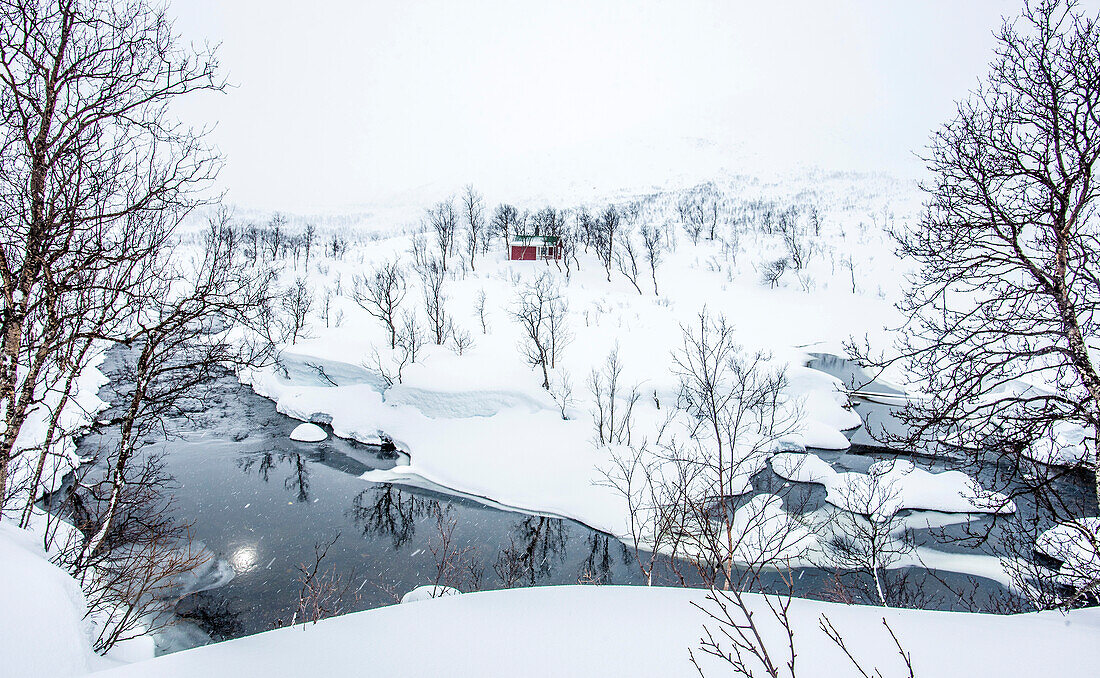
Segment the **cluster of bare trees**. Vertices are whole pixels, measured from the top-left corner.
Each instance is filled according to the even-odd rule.
[[[623,382],[623,367],[616,349],[608,355],[602,368],[591,370],[588,381],[588,386],[593,402],[592,413],[596,439],[600,445],[630,445],[632,440],[633,426],[633,410],[640,397],[639,388],[635,385],[629,388]]]
[[[579,270],[579,248],[596,253],[610,283],[613,271],[623,274],[641,294],[640,280],[647,270],[655,293],[658,293],[657,272],[672,241],[665,227],[654,226],[643,221],[639,205],[607,206],[594,216],[586,207],[566,211],[549,206],[536,211],[521,211],[511,204],[499,204],[487,221],[483,197],[471,186],[467,186],[460,198],[460,209],[455,209],[454,200],[441,201],[428,211],[424,229],[432,238],[432,254],[427,240],[422,235],[414,238],[412,253],[415,267],[419,270],[431,267],[430,260],[435,258],[442,272],[452,271],[455,254],[462,256],[461,271],[476,270],[476,256],[489,250],[493,238],[500,238],[506,246],[515,236],[538,235],[555,237],[562,256],[552,263],[569,278],[574,268]],[[463,231],[465,238],[460,252],[456,243],[462,239]]]
[[[584,247],[585,251],[593,250],[605,271],[609,283],[613,268],[623,275],[639,293],[643,294],[639,281],[648,267],[655,294],[658,294],[657,271],[671,242],[662,228],[646,222],[639,204],[630,204],[620,207],[608,206],[597,215],[593,215],[585,207],[576,211],[574,232],[565,239],[565,254],[575,254],[578,243]],[[636,237],[641,237],[640,247]]]
[[[796,430],[799,418],[797,408],[785,401],[785,372],[771,366],[765,354],[745,352],[734,340],[732,328],[721,318],[713,318],[705,312],[699,315],[698,326],[683,328],[683,346],[674,354],[681,385],[680,398],[653,440],[640,440],[630,433],[631,406],[637,399],[637,388],[620,393],[621,368],[614,354],[590,382],[597,402],[594,419],[602,423],[598,439],[615,445],[612,468],[604,470],[607,483],[627,498],[632,524],[632,540],[643,576],[650,582],[659,553],[685,559],[708,585],[724,588],[735,586],[743,576],[737,567],[757,563],[773,565],[800,553],[801,527],[790,512],[778,509],[778,497],[763,495],[745,500],[741,497],[750,491],[749,478],[765,466],[765,455],[773,450],[780,438]],[[686,436],[676,436],[677,422],[687,422]]]
[[[753,489],[749,480],[761,470],[781,439],[799,428],[799,408],[787,399],[785,370],[773,366],[767,354],[747,352],[736,343],[729,323],[704,311],[694,325],[682,327],[683,343],[674,356],[680,381],[680,399],[652,440],[631,437],[629,421],[638,389],[622,389],[622,367],[614,354],[592,380],[600,440],[613,445],[611,466],[605,470],[605,482],[626,499],[629,519],[628,546],[646,584],[701,582],[711,590],[699,607],[706,619],[698,651],[716,658],[742,675],[795,676],[796,640],[791,612],[794,578],[789,570],[812,553],[815,527],[805,517],[797,495],[761,493]],[[883,605],[890,603],[884,572],[897,559],[896,519],[880,520],[847,514],[843,517],[867,529],[840,530],[847,538],[835,551],[848,558],[835,566],[868,573]],[[832,642],[844,649],[844,637],[824,616],[820,628]],[[754,598],[746,594],[757,589],[770,595]],[[877,495],[866,498],[868,503],[891,500]],[[849,652],[850,660],[863,671],[860,659]],[[685,437],[676,422],[689,422]],[[878,503],[866,508],[870,515],[880,511]],[[701,671],[700,656],[692,653],[692,661]],[[903,657],[908,657],[895,635],[895,641]],[[778,585],[765,582],[768,572]]]
[[[792,267],[797,271],[804,269],[817,251],[817,243],[807,234],[807,227],[802,226],[798,211],[792,207],[779,214],[778,230],[782,237]],[[817,213],[816,208],[813,214],[816,219]],[[811,224],[809,228],[820,228]]]
[[[714,240],[717,234],[719,219],[719,206],[717,198],[709,192],[704,194],[687,196],[681,200],[677,206],[679,216],[683,227],[694,244],[698,244],[700,237],[705,233],[708,240]]]
[[[455,329],[448,310],[445,289],[447,277],[439,259],[424,256],[415,267],[423,285],[423,299],[428,321],[428,326],[421,325],[420,317],[414,308],[402,308],[408,293],[407,270],[399,260],[384,262],[376,267],[372,273],[357,275],[353,282],[352,298],[357,304],[383,325],[389,337],[389,349],[385,353],[375,350],[365,365],[379,374],[388,386],[401,383],[405,367],[416,362],[423,346],[429,338],[439,346],[450,340],[460,353],[472,343],[468,334]]]
[[[702,312],[695,325],[682,327],[683,343],[674,356],[680,380],[680,400],[651,441],[601,432],[604,441],[615,445],[604,481],[626,498],[629,520],[628,546],[646,584],[702,582],[710,591],[696,606],[704,615],[703,634],[690,659],[702,675],[707,655],[741,675],[797,676],[798,637],[804,637],[791,615],[795,581],[791,568],[811,557],[820,558],[813,532],[833,533],[835,542],[826,545],[839,576],[852,579],[839,590],[847,592],[870,582],[867,599],[890,605],[916,602],[904,576],[892,576],[887,570],[913,547],[896,515],[883,511],[894,503],[896,487],[872,483],[851,512],[836,512],[828,526],[814,525],[804,513],[808,495],[766,493],[754,490],[749,480],[765,467],[765,460],[782,438],[798,429],[799,409],[785,398],[785,370],[774,367],[766,354],[746,352],[735,341],[732,329],[724,319]],[[596,420],[611,421],[610,404],[617,402],[629,408],[637,389],[615,398],[623,370],[613,354],[598,379]],[[848,647],[843,635],[826,615],[819,616],[818,629],[865,675],[881,675]],[[891,627],[885,626],[900,656],[901,675],[914,676],[912,659]],[[676,418],[690,422],[685,440],[677,432]]]
[[[468,264],[471,271],[476,270],[476,256],[488,250],[490,239],[495,230],[502,228],[506,231],[511,228],[516,215],[514,207],[501,218],[501,207],[491,222],[486,221],[484,197],[471,186],[466,186],[460,198],[458,209],[453,198],[439,202],[426,213],[426,229],[431,235],[439,268],[445,273],[456,255],[466,255],[462,265]],[[414,253],[415,262],[418,268],[427,266],[426,253],[423,247],[416,247]],[[506,220],[503,224],[498,223],[499,218]]]
[[[444,201],[429,211],[428,230],[434,234],[437,247],[448,242],[447,253],[452,255],[461,225],[465,225],[464,267],[473,268],[477,252],[487,252],[494,237],[499,237],[506,244],[516,235],[542,235],[555,237],[562,257],[552,263],[569,278],[574,268],[579,269],[579,250],[595,253],[609,283],[617,271],[642,295],[642,279],[648,274],[655,295],[659,295],[657,275],[666,253],[676,248],[672,225],[652,223],[643,202],[609,205],[595,211],[583,206],[569,211],[552,207],[523,212],[510,204],[499,204],[486,223],[482,196],[468,185],[461,197],[461,215],[456,212],[452,201]],[[682,227],[694,244],[702,238],[722,243],[725,259],[736,261],[742,232],[750,228],[768,236],[778,235],[783,254],[756,265],[764,284],[776,287],[786,271],[793,270],[807,291],[813,283],[801,273],[823,249],[820,239],[823,215],[818,204],[801,202],[781,207],[777,202],[760,200],[732,204],[708,184],[683,197],[676,206]],[[414,248],[414,252],[426,255],[425,242]],[[447,269],[449,264],[441,249],[438,257]]]
[[[805,290],[811,289],[812,281],[801,273],[824,248],[820,240],[824,216],[818,203],[793,200],[785,206],[773,200],[758,199],[740,202],[722,196],[713,185],[707,184],[694,189],[677,203],[680,225],[694,245],[701,240],[720,242],[725,260],[736,262],[743,235],[752,231],[768,237],[779,236],[782,255],[773,254],[753,266],[760,275],[761,283],[776,288],[786,271],[794,270]],[[653,251],[648,245],[649,238],[643,233],[649,253]]]
[[[244,256],[252,263],[276,263],[282,260],[291,260],[296,269],[301,261],[308,268],[311,258],[316,256],[317,252],[334,259],[342,257],[346,253],[348,246],[347,238],[335,231],[323,238],[313,223],[308,222],[302,226],[292,228],[286,216],[276,212],[266,224],[261,226],[251,223],[241,226],[241,243],[244,247]]]
[[[402,383],[405,366],[415,362],[425,340],[415,310],[401,310],[408,291],[405,269],[398,260],[381,263],[370,275],[360,274],[355,277],[352,292],[353,300],[384,326],[389,336],[389,357],[385,357],[376,349],[366,366],[379,374],[387,386]]]
[[[811,206],[809,224],[802,216],[801,211],[795,205],[781,211],[770,210],[765,213],[769,216],[769,233],[776,233],[781,237],[785,254],[780,257],[767,259],[756,266],[762,283],[772,288],[779,286],[782,277],[788,271],[792,270],[808,292],[813,280],[803,277],[803,272],[816,255],[822,250],[816,235],[811,235],[811,231],[817,233],[820,229],[820,212],[815,205]],[[854,263],[852,270],[854,293]],[[852,261],[850,253],[847,260]]]
[[[81,581],[98,628],[97,650],[104,651],[150,621],[142,618],[145,606],[167,578],[202,561],[189,548],[186,529],[171,522],[158,492],[165,481],[142,450],[164,417],[185,416],[201,404],[195,397],[212,375],[225,367],[262,360],[271,340],[266,322],[275,303],[271,273],[255,268],[227,214],[217,213],[197,247],[181,247],[174,227],[204,201],[195,197],[210,186],[220,164],[199,135],[171,117],[171,102],[192,92],[223,90],[214,52],[181,47],[163,10],[143,2],[121,3],[93,0],[44,3],[27,0],[0,4],[0,380],[0,408],[5,420],[0,445],[0,518],[28,523],[35,514],[33,503],[71,467],[64,452],[66,409],[76,407],[78,377],[101,352],[116,346],[122,359],[114,410],[96,425],[114,441],[76,479],[64,507],[77,529],[58,546],[58,561]],[[45,416],[45,435],[31,447],[16,447],[29,421]]]

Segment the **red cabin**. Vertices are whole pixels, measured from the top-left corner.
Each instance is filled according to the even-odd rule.
[[[509,259],[515,261],[560,259],[562,255],[559,236],[518,235],[513,237],[509,243]]]

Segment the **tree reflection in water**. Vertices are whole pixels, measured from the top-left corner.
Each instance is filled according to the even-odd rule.
[[[578,573],[578,581],[597,584],[613,584],[612,569],[613,561],[611,556],[610,539],[607,535],[592,531],[586,538],[587,554]]]
[[[299,503],[309,502],[310,496],[310,469],[305,458],[300,453],[283,451],[277,452],[266,451],[258,455],[243,456],[237,459],[237,466],[242,472],[249,473],[255,468],[258,476],[265,482],[269,481],[271,471],[275,469],[278,464],[285,462],[290,466],[290,473],[284,480],[284,487],[288,490],[294,492]]]
[[[202,591],[187,596],[177,603],[174,611],[179,618],[194,622],[210,636],[211,640],[216,642],[243,636],[244,626],[240,618],[240,612],[234,608],[229,600],[218,598],[217,593]]]
[[[489,580],[482,583],[488,588],[527,586],[578,582],[600,584],[612,583],[614,568],[627,557],[616,558],[615,545],[619,542],[605,534],[585,530],[583,547],[569,563],[576,563],[576,574],[559,571],[567,561],[567,549],[573,528],[562,519],[543,516],[524,516],[510,524],[503,542],[494,540],[471,546],[468,555],[471,560],[490,565],[497,581],[489,573]],[[387,538],[396,552],[417,538],[417,523],[432,519],[430,534],[421,536],[430,540],[439,538],[435,531],[438,519],[464,503],[428,496],[387,483],[368,486],[354,495],[350,507],[344,512],[364,538]],[[237,466],[245,473],[254,473],[265,482],[286,463],[284,487],[295,494],[298,502],[308,502],[310,498],[310,462],[317,458],[295,452],[274,450],[237,458]],[[453,521],[458,525],[465,511],[458,511]]]
[[[294,453],[288,455],[292,468],[292,472],[284,481],[284,486],[286,489],[296,491],[296,498],[299,503],[304,503],[309,501],[309,476],[310,472],[301,454]]]
[[[507,545],[498,549],[492,568],[502,586],[534,585],[553,578],[555,568],[565,561],[569,535],[564,520],[542,516],[527,516],[513,524],[509,532]],[[365,537],[387,536],[397,550],[412,540],[416,534],[417,523],[427,518],[439,518],[455,506],[451,503],[424,497],[391,484],[380,484],[364,490],[356,495],[348,512]],[[609,537],[594,532],[586,537],[587,556],[581,566],[578,578],[602,583],[609,582],[614,562]],[[585,578],[586,572],[593,576]]]
[[[389,536],[395,549],[399,549],[415,535],[417,521],[427,517],[438,517],[443,509],[439,501],[418,496],[412,493],[403,492],[392,484],[381,484],[367,489],[355,496],[352,507],[349,512],[355,523],[361,530],[364,537],[380,535]]]
[[[547,578],[552,574],[554,565],[565,560],[567,537],[563,521],[559,519],[537,516],[529,516],[518,522],[513,527],[510,536],[509,545],[500,550],[493,569],[506,587],[517,586],[522,581],[529,585],[534,585],[542,578]]]
[[[275,468],[276,464],[274,452],[266,451],[258,455],[251,455],[238,457],[236,461],[237,467],[246,474],[250,473],[253,469],[257,469],[257,475],[265,482],[269,481],[270,471]]]

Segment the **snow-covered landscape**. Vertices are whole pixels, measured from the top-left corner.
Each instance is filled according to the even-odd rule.
[[[509,72],[496,60],[507,51],[593,43],[582,7],[540,8],[516,35],[486,32],[491,21],[518,20],[513,6],[389,8],[376,3],[328,8],[365,22],[361,34],[287,6],[262,9],[272,35],[297,36],[316,49],[299,64],[274,55],[237,8],[177,2],[164,13],[146,2],[20,0],[0,9],[3,196],[3,342],[0,346],[0,676],[383,675],[636,675],[851,676],[1092,675],[1100,664],[1100,552],[1096,437],[1098,428],[1096,220],[1091,170],[1100,152],[1100,122],[1079,112],[1100,105],[1100,27],[1088,2],[885,10],[872,3],[739,13],[718,3],[613,3],[592,11],[607,29],[605,46],[555,64],[519,54]],[[577,115],[554,98],[526,119],[482,102],[526,72],[592,103],[593,116]],[[295,79],[334,98],[322,112],[291,101],[259,120],[262,97]],[[348,66],[347,84],[308,70],[326,43]],[[786,29],[805,43],[795,56],[767,55],[760,36]],[[907,49],[935,30],[961,37],[947,55]],[[792,77],[822,109],[794,104],[765,72]],[[867,101],[820,84],[843,67],[837,82],[878,92]],[[329,136],[342,115],[369,130],[335,141]],[[302,174],[297,187],[271,175],[268,164]],[[857,46],[822,43],[821,26]],[[415,46],[399,39],[405,29],[426,37]]]

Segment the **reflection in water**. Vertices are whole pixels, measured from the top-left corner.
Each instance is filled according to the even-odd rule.
[[[245,628],[242,622],[240,612],[234,609],[230,600],[221,598],[217,590],[200,592],[184,598],[175,607],[176,617],[196,623],[213,641],[227,640],[244,635]]]
[[[237,465],[243,472],[248,473],[255,469],[259,478],[265,482],[269,481],[271,471],[275,469],[278,464],[286,462],[289,467],[290,471],[284,481],[284,487],[295,494],[296,500],[300,503],[308,502],[310,498],[310,469],[304,456],[297,452],[280,451],[280,452],[265,451],[257,455],[241,456],[237,461]]]
[[[247,455],[237,458],[236,463],[238,468],[247,474],[255,469],[259,478],[265,483],[269,481],[270,473],[276,466],[275,454],[270,451],[265,451],[257,455]],[[285,452],[279,456],[285,457]]]
[[[533,586],[541,579],[553,576],[553,565],[564,561],[568,537],[562,520],[538,516],[528,516],[513,525],[509,539],[509,544],[499,550],[493,569],[505,587],[512,587],[524,582]]]
[[[555,569],[567,560],[570,528],[564,520],[542,516],[526,516],[510,525],[507,544],[496,548],[492,542],[471,544],[467,555],[474,560],[491,563],[499,582],[485,581],[488,586],[510,587],[543,583],[571,583],[575,581],[606,583],[613,581],[612,572],[617,565],[627,565],[625,558],[615,559],[610,536],[588,530],[584,531],[584,559],[577,565],[577,574],[563,581]],[[347,512],[365,539],[387,538],[396,552],[417,537],[417,524],[430,518],[435,522],[418,541],[428,546],[415,552],[433,558],[432,542],[440,537],[437,523],[454,525],[463,530],[477,528],[458,519],[456,511],[462,506],[461,500],[441,500],[390,484],[381,484],[361,491],[352,499],[352,506]],[[491,555],[485,558],[486,549]]]
[[[551,576],[554,563],[560,563],[564,561],[567,539],[562,520],[538,516],[530,516],[518,522],[512,531],[524,547],[523,556],[530,573],[532,586],[538,579]]]
[[[439,501],[402,491],[392,484],[385,483],[362,491],[354,497],[351,508],[348,512],[365,537],[380,535],[389,536],[395,550],[401,549],[415,534],[417,521],[427,517],[438,517],[441,513],[441,506]]]
[[[229,561],[236,572],[247,572],[256,566],[258,556],[256,547],[252,545],[247,545],[236,549],[229,557]]]
[[[588,582],[600,584],[613,584],[612,567],[613,563],[610,545],[610,537],[604,534],[593,532],[586,536],[587,555],[578,574],[578,581]]]
[[[309,472],[308,468],[305,464],[301,454],[295,453],[290,455],[291,459],[292,472],[284,481],[285,489],[296,491],[296,498],[299,503],[309,502]]]

